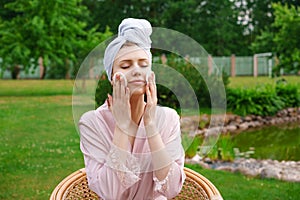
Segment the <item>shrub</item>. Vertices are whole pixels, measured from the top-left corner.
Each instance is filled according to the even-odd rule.
[[[107,98],[107,93],[112,94],[112,87],[107,77],[106,72],[103,72],[101,76],[96,89],[95,98],[96,104],[96,108],[103,104]]]
[[[288,84],[284,82],[278,82],[276,85],[276,93],[279,98],[281,98],[285,105],[283,106],[286,107],[296,107],[300,106],[300,94],[296,85]]]
[[[262,116],[273,115],[280,109],[283,108],[284,103],[282,101],[277,95],[274,88],[269,85],[265,85],[261,86],[257,86],[256,88],[245,89],[241,88],[233,89],[227,89],[227,104],[228,108],[236,114],[243,116],[250,114],[258,115]]]
[[[243,116],[251,114],[255,115],[266,116],[270,116],[276,114],[280,110],[284,108],[291,107],[296,107],[300,105],[299,93],[296,86],[290,84],[282,83],[278,83],[275,87],[268,85],[263,85],[252,88],[247,89],[241,88],[231,89],[227,89],[227,107],[234,113]]]

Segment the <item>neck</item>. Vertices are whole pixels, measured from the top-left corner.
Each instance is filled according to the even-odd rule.
[[[138,96],[133,96],[130,98],[131,110],[131,116],[133,121],[137,124],[139,124],[140,121],[144,112],[144,95],[140,95]]]

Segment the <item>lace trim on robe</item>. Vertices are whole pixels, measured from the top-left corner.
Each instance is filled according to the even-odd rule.
[[[136,158],[128,153],[119,149],[116,146],[112,145],[112,147],[108,155],[106,164],[115,171],[122,185],[126,188],[130,187],[138,181],[140,180],[139,173],[140,175],[140,167],[138,163]],[[120,157],[122,156],[120,155],[124,156],[126,157]]]
[[[153,178],[155,186],[154,189],[155,192],[159,192],[164,193],[169,189],[169,183],[168,185],[169,179],[170,178],[168,177],[173,176],[174,170],[174,163],[172,163],[172,164],[167,175],[164,180],[159,181],[155,175],[154,176]]]

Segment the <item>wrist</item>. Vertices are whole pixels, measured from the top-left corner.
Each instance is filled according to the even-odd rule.
[[[116,123],[116,127],[124,134],[128,136],[135,136],[137,131],[137,127],[138,128],[136,124],[133,122],[131,121],[127,123],[117,124]]]
[[[149,123],[146,127],[145,125],[146,134],[148,138],[151,137],[152,137],[158,134],[158,131],[155,124],[151,123]]]

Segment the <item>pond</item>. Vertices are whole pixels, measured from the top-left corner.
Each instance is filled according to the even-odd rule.
[[[285,160],[289,160],[300,161],[300,123],[298,122],[296,123],[282,124],[274,126],[269,126],[258,129],[247,130],[233,136],[232,141],[234,142],[234,146],[238,148],[240,152],[246,152],[250,149],[254,149],[254,153],[250,157],[258,159],[262,159]]]

